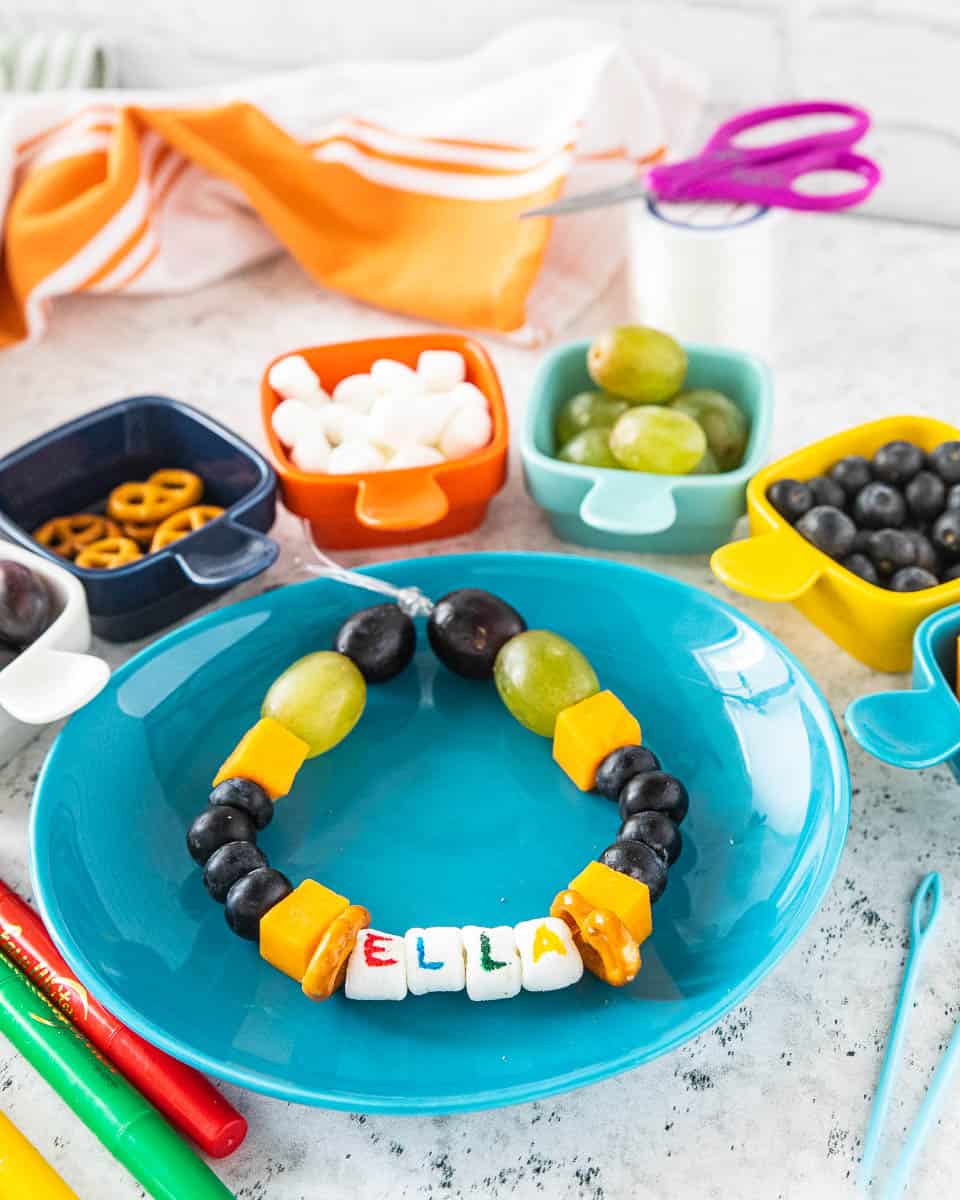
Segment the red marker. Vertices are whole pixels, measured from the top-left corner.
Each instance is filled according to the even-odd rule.
[[[69,1017],[72,1022],[169,1121],[208,1154],[219,1159],[230,1154],[243,1142],[248,1124],[211,1083],[192,1068],[158,1050],[122,1024],[79,984],[52,942],[39,916],[0,880],[0,950]]]

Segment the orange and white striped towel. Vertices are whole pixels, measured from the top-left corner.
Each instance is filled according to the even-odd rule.
[[[542,22],[520,27],[465,58],[431,62],[331,66],[272,76],[232,87],[185,94],[108,91],[41,94],[12,101],[0,111],[0,207],[5,225],[0,282],[0,346],[41,333],[55,297],[78,292],[158,293],[197,287],[286,247],[320,284],[386,309],[469,328],[500,331],[531,343],[551,334],[604,287],[622,257],[621,226],[609,210],[553,222],[516,219],[524,209],[553,200],[569,181],[571,191],[619,181],[687,137],[703,102],[701,80],[683,65],[655,51],[629,52],[619,39],[580,22]]]

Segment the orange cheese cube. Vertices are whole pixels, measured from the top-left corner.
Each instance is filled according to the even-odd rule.
[[[289,793],[299,769],[309,753],[309,745],[272,718],[262,718],[247,732],[216,774],[213,783],[214,787],[227,778],[242,777],[261,785],[274,800]]]
[[[598,861],[593,861],[569,885],[570,890],[578,892],[587,902],[597,908],[604,908],[616,914],[639,945],[650,936],[652,929],[652,917],[650,895],[647,885],[615,870]]]
[[[323,934],[335,917],[348,907],[349,900],[309,878],[261,917],[259,928],[259,943],[261,956],[272,965],[298,981],[302,980],[314,952]]]
[[[561,711],[556,721],[553,746],[553,757],[580,790],[588,791],[594,786],[596,771],[606,757],[613,751],[623,746],[640,744],[641,730],[638,722],[611,691],[602,691]]]

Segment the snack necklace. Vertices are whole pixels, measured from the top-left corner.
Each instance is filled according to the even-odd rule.
[[[630,983],[640,968],[639,946],[652,932],[651,904],[659,898],[682,844],[678,827],[689,809],[686,788],[642,745],[639,723],[615,695],[601,689],[591,665],[578,649],[553,631],[529,629],[520,614],[501,598],[477,588],[459,589],[433,603],[416,587],[398,588],[376,577],[348,571],[312,546],[320,565],[307,570],[393,598],[352,614],[335,635],[334,648],[309,654],[290,665],[269,688],[258,720],[216,773],[208,807],[193,821],[187,835],[188,851],[204,869],[204,883],[213,898],[225,904],[226,921],[237,935],[258,942],[262,957],[300,983],[307,996],[322,1001],[343,985],[348,999],[402,999],[409,993],[465,990],[472,1000],[498,999],[568,986],[580,980],[584,967],[614,987]],[[371,928],[370,911],[309,878],[295,888],[284,874],[269,865],[256,836],[272,819],[276,802],[290,792],[303,761],[331,749],[351,732],[363,712],[367,685],[383,685],[403,671],[415,655],[417,635],[412,616],[426,616],[431,648],[445,668],[472,680],[493,679],[506,708],[524,726],[553,740],[553,757],[581,791],[596,790],[618,802],[622,824],[616,841],[553,898],[548,914],[515,925],[413,928],[401,936]]]

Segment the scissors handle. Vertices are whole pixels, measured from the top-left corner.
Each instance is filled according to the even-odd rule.
[[[870,128],[870,115],[862,108],[844,103],[829,101],[808,101],[776,105],[750,110],[732,118],[719,126],[701,151],[702,156],[726,150],[735,150],[737,154],[760,161],[767,159],[772,153],[779,157],[787,157],[813,150],[848,149],[860,141]],[[846,116],[851,121],[840,129],[820,131],[767,146],[750,147],[737,145],[736,138],[748,130],[777,122],[793,120],[810,116]]]

